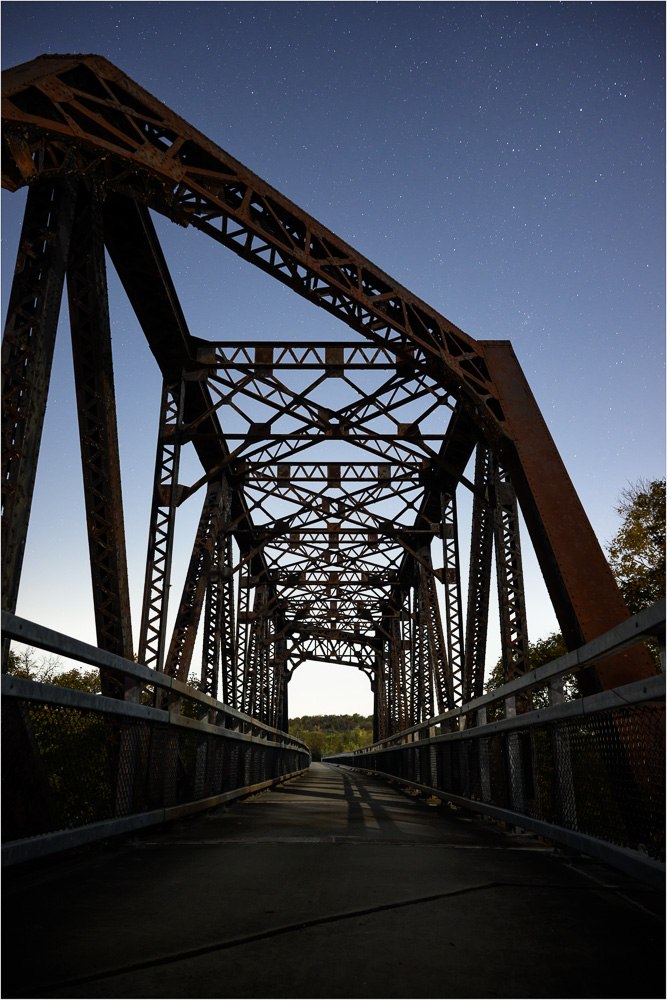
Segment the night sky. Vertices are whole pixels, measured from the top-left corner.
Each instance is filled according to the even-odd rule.
[[[95,52],[107,58],[167,105],[474,338],[511,340],[597,535],[604,544],[619,527],[614,505],[626,483],[664,475],[664,250],[664,4],[660,3],[2,3],[3,69],[47,53]],[[67,324],[61,324],[18,613],[88,641],[94,638]],[[155,219],[192,334],[211,338],[350,339],[347,328],[204,237]],[[134,632],[138,631],[160,379],[116,277],[109,275]],[[356,670],[300,667],[290,690],[290,712],[373,710],[368,683]],[[7,301],[25,195],[2,193],[2,291]],[[533,557],[526,555],[530,637],[536,639],[557,628]],[[198,515],[197,502],[181,516],[185,536]],[[177,579],[189,555],[185,549],[174,560]],[[488,645],[491,664],[500,646],[494,633]]]

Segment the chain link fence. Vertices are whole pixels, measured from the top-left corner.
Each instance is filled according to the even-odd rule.
[[[209,808],[272,785],[308,768],[311,756],[305,744],[164,675],[115,657],[112,662],[117,674],[122,665],[126,679],[134,677],[139,685],[129,702],[7,675],[2,677],[2,771],[3,793],[2,832],[4,864],[25,860]],[[68,639],[62,652],[90,653],[86,662],[108,669],[108,653],[103,664],[95,664],[95,649]],[[136,692],[143,690],[143,702],[153,702],[152,689],[165,689],[160,709],[136,701]],[[42,630],[30,623],[32,639],[40,640]]]
[[[612,690],[566,702],[560,697],[535,711],[526,693],[558,688],[558,678],[586,668],[650,634],[659,635],[664,628],[664,606],[664,601],[590,644],[457,709],[366,748],[326,758],[330,762],[388,777],[431,794],[597,857],[658,885],[664,882],[665,840],[665,680],[662,674]],[[525,711],[515,714],[521,698]]]

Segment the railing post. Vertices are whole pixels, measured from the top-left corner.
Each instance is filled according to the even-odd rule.
[[[425,784],[431,787],[437,787],[437,765],[434,746],[430,745],[428,748],[418,748],[420,774],[417,778],[421,784]],[[420,730],[417,735],[418,741],[430,739],[435,736],[435,726],[430,726]],[[427,755],[422,752],[428,749],[428,762],[424,771],[422,768],[422,758]]]
[[[488,738],[481,737],[479,743],[479,752],[478,756],[479,760],[480,785],[483,802],[491,802],[491,786],[489,756],[489,742]],[[484,727],[487,723],[487,716],[486,707],[477,710],[477,717],[476,719],[477,727]]]
[[[557,805],[559,822],[564,826],[575,829],[577,820],[575,790],[571,763],[570,740],[566,723],[555,724],[551,734],[551,741],[554,765]],[[565,700],[563,686],[563,680],[559,677],[549,682],[549,703],[553,706],[563,704]]]
[[[512,809],[518,812],[524,812],[524,795],[522,769],[522,757],[519,736],[515,733],[510,733],[505,737],[506,757],[506,768]],[[505,699],[505,718],[515,718],[517,714],[515,695]]]

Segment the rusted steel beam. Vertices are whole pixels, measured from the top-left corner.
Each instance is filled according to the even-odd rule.
[[[3,114],[6,124],[7,155],[3,183],[12,190],[32,180],[38,172],[81,171],[102,164],[109,184],[128,192],[183,225],[191,224],[322,307],[374,342],[391,346],[408,363],[417,347],[429,353],[440,382],[455,385],[490,434],[502,433],[503,415],[493,391],[482,352],[475,341],[173,113],[106,60],[98,56],[47,56],[3,73]]]
[[[220,483],[211,485],[205,498],[196,534],[182,595],[164,668],[164,672],[182,681],[187,682],[203,602],[210,572],[215,542],[219,532],[222,518],[222,496]]]
[[[452,672],[448,658],[433,571],[427,568],[431,560],[429,549],[423,549],[422,554],[423,563],[420,567],[420,593],[422,602],[421,609],[427,624],[427,645],[430,670],[435,688],[437,715],[455,707]]]
[[[153,354],[167,384],[176,384],[192,366],[201,342],[191,336],[152,221],[146,207],[108,190],[105,203],[104,236],[109,254]],[[187,380],[184,386],[182,417],[184,425],[198,421],[202,435],[193,439],[193,446],[206,474],[212,472],[211,479],[220,479],[222,466],[228,464],[229,450],[206,384],[198,380]],[[252,531],[252,523],[235,486],[231,483],[233,494],[233,518]],[[266,568],[261,552],[252,557],[252,571],[257,573]],[[182,490],[179,494],[181,501],[186,497]],[[201,414],[208,414],[202,423]]]
[[[503,684],[530,670],[529,650],[517,501],[513,485],[506,471],[494,460],[492,464],[494,501],[493,516],[499,608],[501,628],[501,642],[503,669]]]
[[[248,612],[246,622],[239,622],[239,627],[246,634],[245,653],[243,668],[243,692],[244,702],[242,710],[251,715],[261,718],[264,711],[267,681],[268,659],[268,619],[270,611],[270,605],[274,603],[267,582],[262,582],[255,585],[252,612]]]
[[[405,651],[410,648],[408,611],[404,604],[408,596],[404,594],[403,603],[391,624],[391,645],[393,690],[394,694],[393,703],[393,714],[394,722],[398,730],[402,730],[410,726],[409,691]]]
[[[269,664],[270,669],[272,693],[271,708],[272,725],[287,731],[289,722],[287,708],[287,684],[289,676],[287,663],[288,657],[285,613],[286,615],[286,601],[277,600],[272,623],[272,632],[273,654]]]
[[[371,679],[371,686],[374,698],[373,727],[373,743],[386,738],[390,732],[390,720],[388,700],[387,679],[383,650],[377,650],[373,675]]]
[[[180,441],[178,430],[182,420],[184,397],[184,384],[180,381],[173,385],[163,385],[161,402],[151,511],[142,614],[138,651],[138,662],[161,671],[164,665],[168,603],[170,587],[175,515],[179,497],[178,477],[180,458]]]
[[[486,341],[483,346],[512,434],[501,450],[501,460],[510,473],[527,527],[567,646],[570,650],[600,635],[628,618],[629,614],[604,555],[509,342]],[[587,693],[596,688],[607,689],[652,675],[654,671],[650,658],[643,648],[638,647],[597,665],[582,681]]]
[[[2,609],[13,612],[16,606],[49,384],[56,333],[76,199],[76,183],[69,179],[54,178],[36,183],[29,189],[2,346]]]
[[[260,375],[269,375],[276,371],[305,370],[323,370],[336,377],[340,377],[340,372],[363,371],[371,364],[374,371],[406,372],[406,362],[387,347],[364,342],[320,341],[273,341],[269,344],[265,341],[225,341],[201,341],[203,357],[211,357],[212,351],[216,360],[207,362],[212,371],[228,368]],[[424,351],[415,351],[409,373],[428,375],[430,371]]]
[[[492,483],[492,458],[489,449],[481,443],[477,449],[475,471],[475,495],[473,504],[466,623],[465,658],[463,689],[463,702],[482,696],[483,691],[488,623],[489,596],[493,545],[493,512],[490,494]]]
[[[67,271],[67,284],[81,450],[97,641],[99,647],[129,659],[133,659],[133,654],[116,414],[102,225],[101,191],[83,182],[79,186]]]
[[[218,693],[221,653],[221,614],[222,592],[220,573],[220,567],[222,559],[222,546],[220,536],[215,541],[211,567],[206,588],[204,612],[201,673],[199,689],[217,699]]]
[[[411,725],[415,725],[435,715],[434,685],[437,693],[437,659],[440,646],[432,632],[432,619],[429,608],[427,586],[425,576],[419,566],[414,565],[415,581],[412,596],[412,617],[411,672],[412,676],[411,693]]]
[[[441,498],[441,529],[443,549],[443,562],[442,581],[445,598],[445,618],[447,638],[447,658],[451,675],[453,705],[460,704],[463,696],[464,652],[463,620],[456,498],[456,492],[450,494],[442,493]]]
[[[232,536],[231,532],[233,497],[232,491],[225,477],[221,478],[223,498],[223,510],[217,567],[220,590],[219,615],[220,643],[220,665],[222,673],[222,701],[235,708],[239,708],[239,669],[236,646],[236,624],[235,620],[236,608],[233,567]]]

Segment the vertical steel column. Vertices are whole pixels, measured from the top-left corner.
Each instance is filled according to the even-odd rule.
[[[464,653],[462,602],[456,502],[456,493],[441,493],[443,556],[443,577],[447,639],[447,653],[452,684],[453,704],[461,704],[463,699]]]
[[[395,679],[393,671],[393,662],[391,649],[392,645],[391,636],[391,624],[392,618],[390,609],[387,609],[384,619],[384,632],[381,643],[381,653],[385,670],[384,682],[387,726],[387,735],[392,735],[396,730],[395,709],[396,694],[395,689]]]
[[[287,707],[287,682],[288,678],[287,663],[287,645],[285,613],[285,602],[279,602],[274,619],[274,633],[273,642],[274,650],[272,663],[273,683],[273,709],[271,725],[286,731],[288,726]]]
[[[282,676],[281,699],[281,713],[278,728],[285,732],[289,732],[289,681],[292,673],[288,666],[288,661],[286,658]]]
[[[267,589],[267,606],[265,614],[264,641],[264,676],[262,709],[261,720],[270,725],[275,725],[277,702],[279,695],[279,673],[276,658],[276,639],[279,629],[279,612],[276,585],[274,574],[271,574]]]
[[[389,681],[389,701],[390,721],[392,733],[398,732],[408,727],[408,702],[406,686],[405,651],[403,629],[402,609],[394,609],[394,613],[389,621],[389,628],[390,636],[388,644]]]
[[[232,523],[232,492],[224,476],[222,481],[223,501],[222,546],[220,554],[220,585],[221,589],[220,608],[220,656],[223,682],[222,701],[234,708],[239,708],[238,677],[238,665],[236,645],[235,606],[232,539],[231,527]]]
[[[202,510],[170,645],[165,664],[164,672],[182,681],[187,681],[202,606],[212,560],[215,541],[219,532],[222,518],[222,494],[220,482],[209,484]]]
[[[408,619],[407,624],[409,646],[407,650],[406,675],[406,695],[408,728],[416,724],[418,716],[419,691],[418,686],[418,665],[416,591],[414,584],[410,588],[408,596]],[[414,565],[412,575],[414,579]]]
[[[396,655],[397,717],[400,730],[408,728],[410,715],[410,671],[409,660],[411,645],[410,637],[411,631],[409,601],[409,591],[401,593],[401,604],[395,626],[396,643],[394,648]]]
[[[263,643],[264,611],[266,603],[266,598],[265,594],[266,584],[259,583],[255,586],[252,612],[246,611],[246,621],[244,626],[245,650],[242,699],[242,710],[248,714],[257,716],[260,708]]]
[[[416,568],[416,581],[413,591],[413,656],[412,660],[413,686],[412,715],[411,726],[430,718],[434,713],[433,692],[433,668],[430,644],[430,624],[426,601],[424,578],[420,570]]]
[[[221,608],[222,602],[221,565],[224,542],[219,535],[214,541],[213,553],[207,581],[204,611],[201,677],[200,681],[200,689],[212,697],[218,698],[219,669],[221,650]]]
[[[480,442],[477,447],[475,470],[475,493],[473,505],[468,594],[463,692],[463,702],[482,696],[483,690],[488,622],[488,613],[493,541],[493,515],[490,500],[490,491],[492,484],[492,463],[490,450]]]
[[[3,558],[2,581],[2,609],[15,612],[28,526],[66,267],[69,250],[76,195],[75,182],[59,180],[55,182],[38,182],[29,189],[2,345],[2,542]]]
[[[273,720],[269,724],[287,732],[288,719],[287,712],[287,641],[284,637],[275,641],[275,658],[272,665],[274,690],[273,701]]]
[[[375,666],[373,681],[374,703],[374,743],[389,735],[390,722],[389,717],[385,658],[383,654],[383,635],[381,630],[377,628],[376,635],[380,648],[376,649],[374,658]]]
[[[262,627],[260,635],[261,662],[258,717],[265,723],[269,722],[273,697],[273,685],[272,658],[271,654],[272,644],[271,628],[275,611],[275,590],[271,583],[267,583],[265,591],[265,597],[266,601],[262,616]]]
[[[268,706],[270,702],[270,638],[269,633],[271,613],[271,608],[273,603],[270,584],[266,583],[262,589],[263,604],[261,608],[258,635],[258,661],[256,699],[256,708],[253,714],[261,720],[267,722]]]
[[[419,553],[422,560],[420,567],[420,591],[422,602],[422,613],[426,624],[427,644],[430,673],[435,687],[437,711],[441,713],[454,706],[453,687],[450,667],[448,662],[433,569],[426,569],[431,566],[430,550],[425,548]],[[431,702],[431,715],[435,713]]]
[[[240,604],[239,617],[239,651],[243,650],[244,644],[242,705],[245,712],[268,723],[280,698],[280,677],[281,667],[271,650],[276,632],[274,617],[277,611],[275,589],[269,581],[256,584],[252,612],[247,611],[248,598]],[[273,635],[271,629],[272,622],[274,626]]]
[[[214,541],[213,555],[207,583],[204,622],[202,656],[201,689],[213,697],[218,698],[219,676],[221,662],[223,669],[223,702],[236,707],[236,680],[234,638],[234,605],[231,539],[231,516],[232,496],[227,478],[223,475],[220,486],[221,514],[218,533]]]
[[[493,514],[502,647],[503,675],[505,683],[529,671],[529,653],[526,620],[525,601],[517,503],[515,491],[507,473],[497,462],[493,460],[495,502]]]
[[[161,671],[164,665],[168,605],[175,517],[179,491],[178,480],[180,453],[179,429],[183,419],[184,383],[180,381],[174,385],[163,385],[160,413],[146,568],[146,572],[138,653],[138,662]]]
[[[249,652],[251,641],[251,622],[252,618],[251,603],[251,591],[254,587],[254,582],[251,573],[240,573],[238,595],[238,603],[236,623],[236,650],[238,661],[238,671],[240,683],[240,689],[238,693],[238,708],[246,712],[249,675]]]
[[[133,656],[118,444],[102,221],[102,190],[82,182],[79,186],[67,271],[67,283],[80,437],[94,604],[98,646],[129,659]]]

